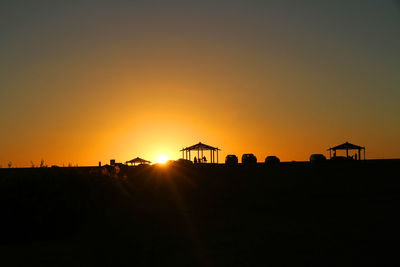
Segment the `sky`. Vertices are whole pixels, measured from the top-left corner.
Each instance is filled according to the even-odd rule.
[[[348,141],[366,147],[366,158],[400,158],[400,1],[385,0],[241,1],[236,0],[192,1],[17,1],[0,2],[0,165],[5,168],[10,160],[14,166],[38,165],[42,159],[49,165],[97,165],[100,160],[105,165],[111,158],[122,163],[138,156],[153,161],[163,153],[173,160],[181,157],[180,149],[200,142],[221,148],[219,162],[228,154],[254,153],[261,162],[268,155],[277,155],[282,161],[307,160],[312,153],[327,153],[326,148]]]

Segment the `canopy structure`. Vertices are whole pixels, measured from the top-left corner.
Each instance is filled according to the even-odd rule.
[[[334,152],[334,156],[336,156],[336,151],[339,150],[346,150],[346,157],[349,158],[349,150],[358,150],[358,159],[356,153],[356,159],[361,160],[361,151],[362,149],[364,153],[364,161],[365,159],[365,147],[363,147],[346,142],[346,143],[333,147],[329,148],[330,158],[332,158],[331,152],[333,151]]]
[[[205,151],[210,151],[210,163],[218,163],[218,150],[222,150],[217,147],[213,147],[200,142],[197,144],[193,145],[189,147],[186,147],[180,150],[182,152],[182,156],[184,159],[191,160],[191,151],[197,151],[197,159],[195,156],[195,161],[199,162],[199,163],[203,162],[207,162],[206,158],[203,153]],[[216,153],[216,161],[215,158],[215,151]]]
[[[134,166],[136,166],[136,164],[150,164],[151,162],[138,157],[129,161],[126,161],[126,164],[130,164],[129,163]]]

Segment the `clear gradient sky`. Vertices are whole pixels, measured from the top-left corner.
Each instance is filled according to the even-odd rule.
[[[10,160],[14,166],[29,166],[31,161],[38,165],[42,158],[49,165],[75,164],[92,165],[114,158],[121,163],[138,156],[153,161],[162,153],[173,159],[180,158],[179,149],[201,141],[221,148],[220,161],[228,154],[254,153],[261,162],[268,155],[276,155],[284,161],[307,160],[311,153],[326,153],[328,147],[347,141],[367,147],[367,158],[400,158],[400,10],[398,2],[389,0],[241,1],[32,1],[9,1],[0,2],[0,163],[4,168]]]

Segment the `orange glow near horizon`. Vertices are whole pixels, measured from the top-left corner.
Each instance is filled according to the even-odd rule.
[[[159,155],[157,158],[156,163],[158,163],[162,164],[166,163],[169,159],[166,155],[162,154],[164,155]]]

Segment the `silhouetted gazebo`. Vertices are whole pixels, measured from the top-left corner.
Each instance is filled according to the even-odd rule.
[[[129,163],[134,166],[136,166],[136,164],[150,164],[151,162],[138,157],[129,161],[126,161],[126,164],[130,164]]]
[[[339,150],[346,150],[346,158],[349,158],[349,150],[358,150],[358,160],[361,160],[361,151],[362,149],[364,153],[364,161],[365,159],[365,147],[363,147],[346,142],[346,143],[334,147],[327,149],[329,150],[330,158],[332,158],[331,152],[333,151],[334,152],[334,156],[336,156],[336,151]]]
[[[213,147],[199,142],[199,143],[189,147],[186,147],[180,150],[182,152],[182,156],[184,159],[191,160],[191,151],[197,151],[197,159],[202,159],[204,156],[203,151],[210,151],[210,163],[218,163],[218,151],[220,150],[222,150],[217,147]],[[215,159],[215,151],[216,153],[216,162]]]

